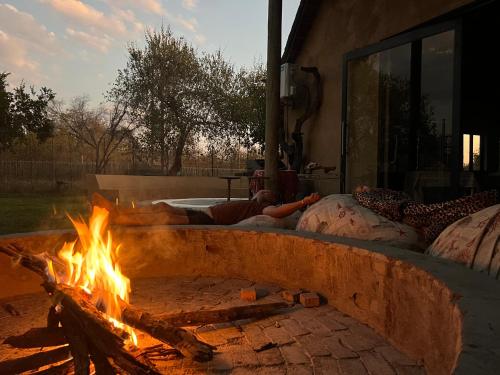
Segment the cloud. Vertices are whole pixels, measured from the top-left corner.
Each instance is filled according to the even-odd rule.
[[[57,37],[53,32],[48,31],[46,27],[38,22],[31,14],[21,11],[12,5],[8,4],[0,4],[0,65],[2,69],[13,73],[10,80],[16,83],[23,79],[31,83],[39,83],[47,78],[45,75],[40,72],[40,59],[48,56],[61,58],[67,55],[59,44]]]
[[[163,6],[160,0],[107,0],[109,4],[115,7],[121,7],[125,4],[128,6],[136,8],[146,12],[155,14],[160,15],[166,15],[167,13],[166,9]]]
[[[194,33],[197,31],[198,23],[196,19],[195,18],[187,19],[179,15],[173,20],[184,28]]]
[[[22,80],[26,80],[29,84],[39,84],[48,77],[39,72],[39,63],[28,55],[27,49],[20,39],[8,34],[2,30],[0,30],[0,64],[1,70],[11,73],[9,77],[9,82],[13,85],[18,85]]]
[[[205,35],[201,34],[196,34],[194,37],[195,42],[199,45],[201,45],[205,44],[206,40],[207,39]]]
[[[22,45],[29,45],[30,49],[34,49],[45,53],[54,54],[60,53],[61,49],[57,42],[57,38],[53,32],[49,32],[45,26],[38,23],[34,17],[28,13],[20,11],[15,7],[9,4],[0,4],[0,24],[4,32],[17,39],[22,40]]]
[[[94,35],[81,31],[77,31],[71,28],[66,28],[66,34],[71,37],[99,51],[103,53],[107,53],[112,44],[113,40],[111,37],[105,34],[101,37]]]
[[[190,10],[194,10],[197,6],[198,4],[198,0],[182,0],[182,6],[186,9]]]
[[[129,31],[123,19],[115,14],[111,14],[107,15],[82,1],[76,0],[38,0],[51,6],[55,10],[68,18],[81,24],[92,28],[96,30],[106,31],[107,33],[116,35],[125,34]]]

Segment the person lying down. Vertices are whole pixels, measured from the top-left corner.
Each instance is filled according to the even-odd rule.
[[[202,225],[232,225],[251,217],[259,215],[266,215],[276,218],[283,218],[318,201],[320,197],[316,192],[298,201],[277,206],[277,197],[271,190],[261,190],[250,200],[241,200],[222,203],[209,208],[208,213],[185,208],[174,207],[163,202],[143,207],[125,208],[117,206],[98,193],[92,194],[92,206],[98,206],[107,209],[110,214],[110,224],[135,226],[152,225],[181,225],[185,224]]]
[[[372,188],[366,186],[358,186],[353,193],[353,197],[357,200],[360,205],[370,209],[376,213],[387,218],[392,221],[402,222],[419,230],[427,242],[431,242],[435,240],[444,229],[454,222],[460,219],[494,205],[498,202],[497,192],[494,190],[482,192],[449,201],[439,203],[427,204],[421,203],[411,199],[407,194],[403,192],[380,188]]]

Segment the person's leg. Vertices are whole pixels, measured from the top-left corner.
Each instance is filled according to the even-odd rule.
[[[92,205],[98,206],[107,209],[110,214],[110,221],[112,224],[129,225],[170,225],[189,224],[189,219],[185,209],[173,207],[164,203],[142,207],[128,208],[118,207],[98,193],[94,193],[92,196]]]
[[[189,219],[186,213],[180,215],[176,215],[167,211],[163,212],[128,212],[122,213],[120,210],[113,215],[110,215],[110,221],[112,224],[127,225],[135,225],[139,226],[146,225],[180,225],[189,224]]]

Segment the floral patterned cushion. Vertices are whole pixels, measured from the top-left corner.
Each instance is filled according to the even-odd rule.
[[[500,267],[500,204],[489,207],[471,215],[465,217],[448,226],[430,246],[427,251],[428,254],[452,260],[463,264],[472,269],[488,273],[492,277],[498,278]]]
[[[298,221],[300,216],[300,211],[281,219],[272,217],[267,215],[259,215],[248,218],[237,223],[232,226],[243,227],[247,226],[260,227],[274,228],[287,229],[294,229]]]
[[[321,233],[357,239],[375,241],[394,246],[420,251],[424,251],[426,246],[424,242],[418,233],[414,228],[398,222],[394,222],[362,206],[349,194],[334,194],[325,197],[305,211],[298,223],[296,229],[300,231],[305,231]]]

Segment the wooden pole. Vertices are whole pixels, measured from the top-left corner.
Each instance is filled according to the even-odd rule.
[[[269,0],[268,11],[268,37],[267,60],[266,97],[266,118],[265,141],[265,176],[269,178],[266,181],[266,188],[277,191],[278,169],[278,134],[280,122],[280,99],[279,95],[280,87],[280,75],[281,41],[282,7],[282,0]]]

